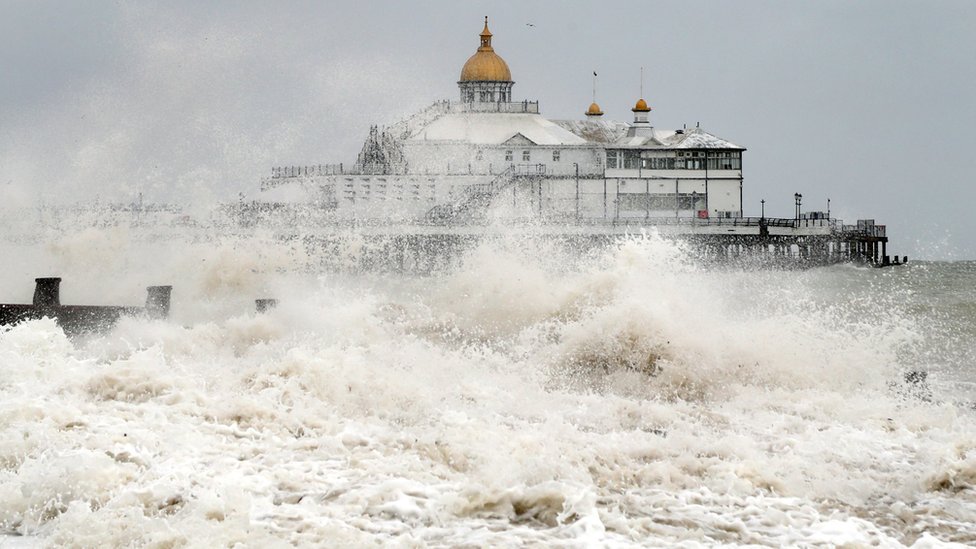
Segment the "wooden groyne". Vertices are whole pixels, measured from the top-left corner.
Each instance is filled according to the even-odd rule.
[[[124,316],[141,316],[153,319],[165,319],[169,316],[172,286],[148,286],[145,306],[106,306],[84,305],[61,305],[60,300],[60,288],[61,278],[56,277],[36,278],[32,304],[0,304],[0,325],[11,325],[22,321],[47,317],[54,319],[69,336],[109,330]]]

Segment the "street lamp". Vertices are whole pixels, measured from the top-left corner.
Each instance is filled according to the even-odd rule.
[[[830,198],[827,198],[827,216],[828,222],[830,219],[830,202],[831,202]]]
[[[576,222],[579,223],[580,219],[580,200],[579,177],[579,167],[578,163],[574,162],[573,164],[575,169],[575,191],[576,195],[575,197],[576,203],[575,214]]]
[[[765,199],[762,199],[761,202],[761,218],[764,219],[764,211]]]

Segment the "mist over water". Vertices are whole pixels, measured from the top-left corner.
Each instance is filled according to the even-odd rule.
[[[851,544],[924,547],[976,543],[976,350],[976,263],[922,263],[884,270],[841,266],[793,272],[703,267],[689,250],[649,233],[582,257],[549,243],[507,239],[490,240],[467,252],[458,265],[428,276],[320,272],[313,252],[257,235],[209,240],[151,240],[121,228],[93,228],[25,244],[1,244],[12,266],[0,273],[0,302],[29,302],[35,276],[62,276],[62,303],[139,304],[149,284],[174,284],[173,307],[169,321],[126,319],[107,334],[69,340],[51,319],[28,322],[0,331],[0,534],[0,545],[279,546],[290,544],[359,546],[371,543],[438,546],[542,544],[584,545]],[[927,391],[903,383],[906,371],[928,371]],[[258,316],[253,299],[278,297],[278,308]]]

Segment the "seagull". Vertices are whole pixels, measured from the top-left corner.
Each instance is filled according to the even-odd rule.
[[[534,24],[530,23],[526,23],[526,26],[532,27],[536,26]]]

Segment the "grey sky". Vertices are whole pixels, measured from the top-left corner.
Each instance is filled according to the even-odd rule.
[[[791,216],[794,191],[804,194],[804,209],[824,209],[829,196],[833,212],[850,221],[868,216],[888,225],[892,253],[945,258],[976,258],[976,198],[971,165],[976,124],[976,1],[905,2],[885,1],[616,2],[594,3],[544,2],[268,2],[83,3],[0,0],[0,180],[5,205],[26,203],[41,193],[45,200],[70,200],[96,195],[106,200],[130,200],[141,192],[156,200],[181,197],[203,203],[255,193],[259,178],[273,166],[353,161],[370,124],[389,123],[440,98],[456,98],[459,69],[476,48],[483,15],[490,15],[496,50],[511,66],[517,99],[538,99],[549,118],[580,118],[590,101],[592,70],[599,71],[598,101],[609,118],[628,121],[639,92],[639,67],[645,66],[645,92],[654,126],[673,127],[700,122],[708,131],[749,148],[744,158],[746,215],[759,213],[759,199],[767,199],[766,214]]]

